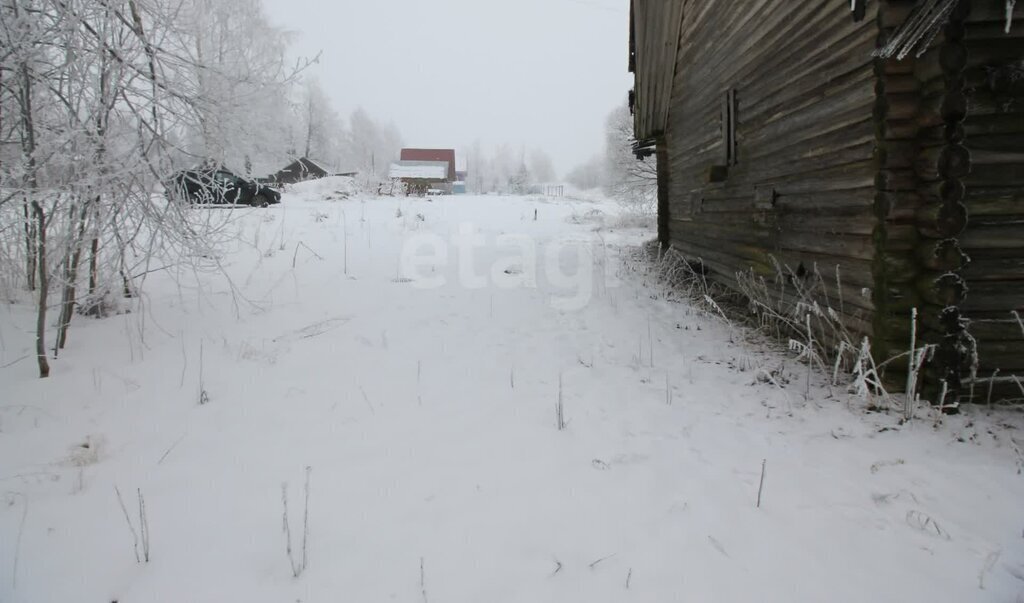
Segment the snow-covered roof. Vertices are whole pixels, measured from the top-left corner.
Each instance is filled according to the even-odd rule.
[[[446,180],[448,176],[449,167],[447,162],[404,161],[391,164],[389,177],[396,178],[422,179],[437,180]]]
[[[325,162],[305,157],[299,161],[304,161],[313,166],[321,170],[326,173],[332,172],[326,168],[327,162]]]
[[[425,162],[446,162],[448,166],[447,180],[456,180],[455,172],[456,155],[454,149],[407,148],[403,148],[400,153],[400,163],[404,163],[412,161]]]

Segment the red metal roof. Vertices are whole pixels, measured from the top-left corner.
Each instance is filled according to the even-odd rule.
[[[449,169],[448,174],[448,180],[454,182],[456,178],[455,153],[454,149],[422,149],[408,148],[401,150],[400,160],[405,161],[441,161],[448,162]]]

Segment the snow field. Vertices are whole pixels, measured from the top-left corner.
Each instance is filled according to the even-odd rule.
[[[608,205],[542,198],[478,197],[326,200],[332,187],[323,183],[290,191],[280,207],[238,211],[238,237],[223,258],[228,277],[182,271],[151,276],[142,308],[101,321],[78,319],[50,381],[37,381],[30,359],[0,371],[0,601],[457,601],[474,602],[719,601],[1024,601],[1024,477],[1019,476],[1020,417],[971,411],[968,416],[898,426],[896,416],[864,415],[854,400],[757,383],[752,366],[785,364],[785,356],[741,342],[733,328],[665,298],[620,266],[619,253],[649,233],[614,228],[617,213]],[[281,484],[287,484],[293,546],[301,536],[305,468],[310,467],[308,570],[294,578],[282,531]],[[12,305],[0,314],[1,367],[32,349],[30,309]],[[118,486],[137,524],[136,490],[143,492],[151,537],[151,563],[135,563],[133,540],[113,487]],[[567,429],[556,429],[560,382]],[[756,508],[763,460],[766,468],[762,507]]]

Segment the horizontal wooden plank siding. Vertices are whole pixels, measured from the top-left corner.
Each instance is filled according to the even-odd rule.
[[[877,217],[874,207],[877,176],[874,62],[871,55],[878,37],[874,2],[865,21],[854,22],[848,3],[805,0],[754,0],[743,2],[686,0],[684,10],[665,141],[670,174],[668,227],[672,245],[691,259],[698,259],[724,282],[735,285],[735,274],[750,271],[773,282],[780,264],[810,279],[816,269],[831,286],[836,282],[837,266],[848,325],[859,331],[869,332],[875,307],[873,296]],[[730,160],[724,103],[730,90],[735,90],[735,156]],[[717,165],[725,171],[724,177],[708,182]],[[837,312],[839,292],[832,287]]]
[[[635,52],[635,86],[634,125],[637,138],[643,141],[660,136],[665,130],[669,106],[669,98],[684,0],[632,0],[632,28],[631,37]]]

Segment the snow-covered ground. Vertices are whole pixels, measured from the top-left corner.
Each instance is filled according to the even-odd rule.
[[[0,600],[5,603],[82,602],[369,602],[878,601],[1024,601],[1024,488],[1021,419],[972,410],[967,416],[900,426],[894,416],[865,414],[859,401],[756,382],[755,366],[797,366],[776,352],[753,348],[731,327],[666,298],[620,264],[621,249],[650,235],[616,228],[615,209],[602,204],[540,198],[477,197],[329,201],[330,185],[292,188],[279,207],[238,211],[240,237],[223,259],[228,274],[153,273],[141,310],[104,320],[76,319],[69,344],[47,381],[36,380],[32,360],[31,312],[11,305],[0,314],[0,383]],[[309,477],[307,570],[294,578],[283,530],[282,484],[287,484],[293,555],[301,564],[305,479]],[[150,538],[150,563],[137,563],[126,513],[140,532],[138,492],[143,494]],[[556,428],[556,406],[561,397],[567,428]]]

